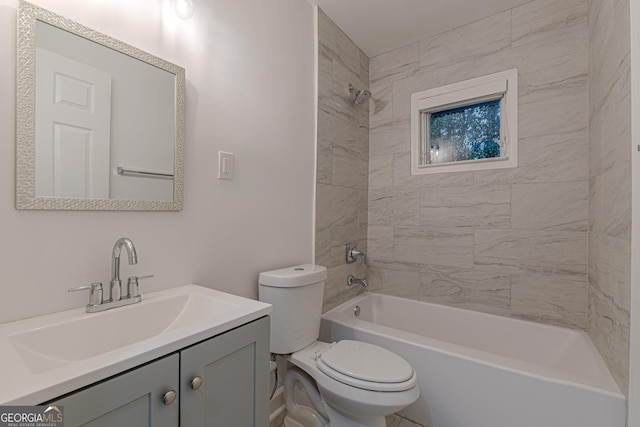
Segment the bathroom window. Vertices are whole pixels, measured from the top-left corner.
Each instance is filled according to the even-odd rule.
[[[517,69],[507,71],[412,94],[412,175],[446,172],[508,168],[517,166]]]

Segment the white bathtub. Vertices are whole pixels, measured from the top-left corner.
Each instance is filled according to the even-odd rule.
[[[396,352],[412,364],[418,375],[422,397],[400,414],[428,427],[625,427],[626,401],[587,334],[574,330],[372,293],[366,293],[337,307],[323,315],[321,339],[328,341],[354,339],[376,344]],[[353,310],[360,306],[360,315],[356,317]]]

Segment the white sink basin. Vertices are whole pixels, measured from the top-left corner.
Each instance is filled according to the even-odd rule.
[[[83,308],[0,325],[0,352],[3,362],[0,366],[0,376],[3,380],[3,386],[0,390],[0,403],[36,404],[177,350],[251,321],[270,313],[271,305],[193,285],[189,285],[144,295],[141,303],[91,314],[85,313]],[[73,383],[70,389],[61,384]]]
[[[218,315],[238,309],[238,304],[202,295],[195,296],[193,292],[186,291],[182,294],[145,299],[141,303],[97,313],[78,316],[50,325],[29,330],[10,336],[9,340],[20,354],[31,372],[38,374],[68,364],[96,356],[146,339],[180,327],[206,320],[214,313]]]

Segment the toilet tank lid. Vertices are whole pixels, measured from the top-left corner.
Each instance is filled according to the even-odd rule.
[[[323,266],[311,264],[299,265],[260,273],[259,278],[259,284],[263,286],[278,287],[293,287],[304,286],[323,281],[327,278],[327,269]]]

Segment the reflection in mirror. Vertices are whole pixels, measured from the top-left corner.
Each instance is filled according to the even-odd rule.
[[[184,69],[26,2],[20,2],[18,71],[17,207],[24,209],[177,210],[182,209]]]

